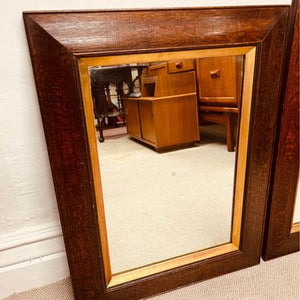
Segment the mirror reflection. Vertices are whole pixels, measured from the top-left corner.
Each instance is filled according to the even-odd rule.
[[[300,200],[299,183],[299,178],[298,176],[298,180],[297,189],[295,203],[293,219],[293,223],[300,223]]]
[[[112,274],[230,242],[231,236],[237,137],[242,92],[244,55],[230,56],[137,63],[120,65],[91,67],[89,71],[98,144],[98,150]]]

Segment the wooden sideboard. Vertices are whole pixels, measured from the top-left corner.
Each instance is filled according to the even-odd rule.
[[[193,142],[200,139],[199,132],[199,122],[197,126],[194,117],[198,111],[201,124],[210,123],[217,123],[226,126],[227,151],[234,151],[235,145],[234,141],[236,122],[239,110],[241,95],[243,67],[243,56],[227,56],[207,58],[178,60],[149,64],[145,73],[141,78],[141,98],[124,98],[125,114],[127,121],[127,132],[133,137],[154,146],[156,150],[173,146],[178,146]],[[161,118],[166,120],[164,124],[156,120]],[[166,96],[174,97],[174,101],[169,100]],[[170,115],[168,120],[164,115]],[[180,105],[177,101],[183,101]],[[192,93],[195,95],[186,95]],[[166,132],[159,132],[165,130]]]
[[[134,138],[139,140],[152,146],[158,151],[166,150],[172,148],[185,146],[199,140],[199,128],[195,71],[168,73],[167,64],[165,63],[149,66],[147,76],[142,77],[141,97],[137,98],[123,98],[124,109],[128,134]]]
[[[174,147],[181,147],[199,140],[199,132],[197,108],[197,98],[196,93],[191,93],[172,96],[136,98],[124,98],[125,115],[127,123],[127,130],[129,135],[152,146],[158,151]]]

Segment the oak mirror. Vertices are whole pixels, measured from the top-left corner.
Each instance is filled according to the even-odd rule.
[[[284,6],[208,9],[171,9],[167,10],[25,13],[24,17],[43,121],[74,291],[76,299],[138,299],[200,280],[206,279],[259,263],[270,170],[280,91],[280,70],[282,66],[288,9],[285,5]]]
[[[245,172],[255,55],[255,47],[204,50],[162,53],[80,59],[80,77],[86,116],[88,121],[90,149],[97,149],[97,156],[91,154],[100,170],[95,170],[95,177],[101,178],[101,184],[96,185],[99,207],[105,207],[100,217],[106,220],[107,231],[99,231],[108,254],[104,264],[110,277],[106,279],[111,286],[155,273],[155,264],[159,263],[161,270],[167,270],[181,264],[213,256],[238,249],[241,224],[243,184]]]

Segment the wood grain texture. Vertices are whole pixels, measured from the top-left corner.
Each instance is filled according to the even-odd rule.
[[[103,264],[101,257],[99,243],[99,233],[98,226],[95,226],[97,219],[95,212],[95,197],[90,158],[82,100],[80,96],[80,85],[76,77],[77,67],[73,56],[44,30],[28,19],[26,23],[26,27],[39,101],[54,184],[69,266],[73,284],[74,293],[77,299],[99,299],[101,287],[104,288],[105,277],[102,268],[94,268],[94,264],[99,266]],[[100,287],[95,289],[95,285]]]
[[[179,148],[199,140],[199,129],[196,87],[195,71],[190,71],[190,61],[192,61],[192,68],[194,60],[183,60],[179,62],[181,67],[185,72],[175,72],[172,68],[176,68],[176,62],[165,62],[151,65],[147,67],[147,71],[141,78],[141,97],[137,98],[125,98],[127,107],[135,105],[138,110],[138,118],[130,116],[130,112],[128,111],[126,124],[128,133],[133,137],[144,142],[154,147],[156,151],[162,151],[168,149],[177,147]],[[140,134],[133,134],[132,127],[140,128]],[[168,65],[171,65],[172,74],[168,72]],[[145,62],[148,60],[145,54]]]
[[[160,148],[164,148],[172,146],[179,146],[199,141],[199,126],[197,104],[197,97],[195,92],[193,95],[179,95],[172,98],[160,101],[156,101],[153,106],[153,109],[155,124],[158,147]]]
[[[223,108],[225,107],[208,106],[203,106],[201,105],[199,106],[200,110],[204,111],[221,112],[236,113],[236,115],[239,111],[239,108],[235,107],[229,107]]]
[[[145,141],[155,145],[156,147],[157,145],[157,138],[153,108],[153,103],[150,101],[142,101],[142,99],[139,103],[140,127],[141,127],[142,137]]]
[[[281,120],[279,129],[276,152],[274,159],[274,176],[270,196],[267,217],[263,255],[264,260],[267,260],[300,250],[299,239],[299,227],[292,228],[293,213],[299,172],[299,1],[294,1],[294,12],[292,11],[291,18],[292,30],[290,34],[291,44],[288,50],[290,53],[290,57],[288,61],[288,68],[285,80],[285,86],[283,90],[283,105],[280,117]]]
[[[215,9],[189,9],[134,11],[39,13],[27,13],[24,17],[49,155],[75,297],[81,300],[94,299],[138,299],[198,281],[210,278],[259,263],[266,203],[279,103],[281,72],[284,54],[288,7],[281,6],[275,7],[263,7],[223,8]],[[98,224],[99,226],[95,197],[95,186],[79,77],[76,61],[78,57],[84,57],[116,54],[143,53],[174,50],[201,49],[217,47],[234,47],[238,45],[257,45],[258,53],[256,63],[247,158],[247,164],[241,234],[239,250],[233,251],[158,273],[110,288],[106,284]]]
[[[118,54],[111,56],[110,53],[96,57],[89,57],[88,55],[85,57],[80,57],[80,61],[84,62],[86,65],[93,66],[108,66],[121,64],[138,63],[145,63],[145,53],[147,53],[147,62],[154,63],[160,61],[166,61],[182,59],[201,58],[221,56],[236,55],[242,55],[246,53],[251,50],[253,46],[245,45],[237,47],[232,46],[224,44],[224,48],[214,48],[204,49],[199,46],[199,49],[176,51],[168,52],[167,50],[163,52],[154,52],[154,53],[149,50],[145,49],[143,53],[135,54],[128,53],[128,49],[127,54]],[[124,49],[122,53],[126,52]]]
[[[67,49],[75,55],[94,55],[119,53],[125,50],[132,53],[148,51],[155,52],[164,50],[187,49],[211,47],[217,47],[221,45],[232,45],[253,44],[261,42],[272,28],[286,8],[280,7],[272,7],[248,7],[213,9],[174,9],[111,11],[60,13],[59,12],[43,14],[36,13],[28,14],[31,18]]]
[[[234,106],[237,106],[238,100],[238,93],[237,82],[242,81],[236,79],[241,77],[241,73],[237,74],[237,58],[234,56],[230,56],[226,57],[210,58],[197,59],[197,76],[198,80],[199,100],[203,105],[203,103],[210,104],[219,104],[221,103]]]
[[[241,240],[241,228],[243,224],[242,220],[244,207],[244,198],[246,181],[247,159],[249,144],[249,134],[251,111],[253,93],[252,95],[254,80],[256,52],[256,48],[252,48],[245,56],[244,76],[243,91],[242,101],[240,103],[239,129],[237,146],[237,159],[235,177],[235,199],[233,207],[232,234],[232,243],[237,246],[240,246]]]
[[[195,74],[194,70],[189,72],[175,73],[169,74],[166,76],[158,76],[157,79],[154,96],[156,97],[160,97],[174,95],[184,94],[196,92],[196,85]]]
[[[211,248],[184,255],[167,260],[157,263],[146,266],[129,271],[122,272],[114,275],[108,286],[115,286],[120,284],[126,282],[134,280],[154,274],[169,270],[177,267],[182,266],[217,256],[226,254],[238,251],[238,247],[235,246],[231,243],[226,244]]]
[[[295,222],[292,226],[290,234],[291,233],[292,234],[297,233],[299,236],[300,228],[300,224],[298,221],[296,224]]]
[[[191,93],[187,94],[183,94],[170,96],[158,97],[124,98],[125,108],[126,112],[128,109],[127,122],[126,124],[129,135],[154,147],[158,151],[174,148],[179,148],[199,140],[199,128],[197,104],[197,98],[196,93]],[[132,111],[129,111],[130,106]],[[134,114],[131,117],[130,113]],[[132,130],[134,127],[136,130]]]
[[[83,104],[85,116],[85,120],[89,145],[89,151],[91,159],[91,163],[93,179],[93,183],[95,187],[95,197],[99,226],[98,226],[100,235],[101,247],[101,260],[103,261],[106,283],[110,281],[112,276],[110,262],[110,256],[109,252],[107,232],[106,227],[106,217],[105,215],[101,180],[99,163],[97,141],[95,144],[96,138],[95,125],[94,114],[90,76],[87,66],[84,64],[79,64],[78,66],[80,73],[80,79],[81,87],[83,98]],[[84,88],[82,88],[86,86],[90,87],[84,90]],[[92,116],[91,118],[88,116]]]
[[[130,101],[130,99],[124,97],[123,102],[125,115],[126,121],[127,131],[129,135],[134,136],[141,138],[141,134],[140,119],[139,114],[138,101]]]
[[[200,112],[200,120],[205,122],[209,122],[218,124],[226,126],[225,127],[226,133],[226,137],[227,151],[232,152],[234,151],[235,144],[234,143],[234,114],[230,113],[226,113],[218,114],[209,112],[209,113]],[[240,235],[240,231],[238,231],[238,235]],[[243,201],[240,202],[243,203]]]
[[[168,62],[168,72],[170,73],[174,73],[190,71],[195,70],[195,60],[191,59],[186,59],[188,60],[180,60],[172,61]]]

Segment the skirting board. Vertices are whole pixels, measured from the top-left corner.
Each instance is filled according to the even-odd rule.
[[[0,299],[1,299],[11,294],[27,290],[52,283],[70,276],[60,228],[59,224],[54,226],[40,228],[37,230],[7,237],[5,240],[1,239],[0,246]]]

